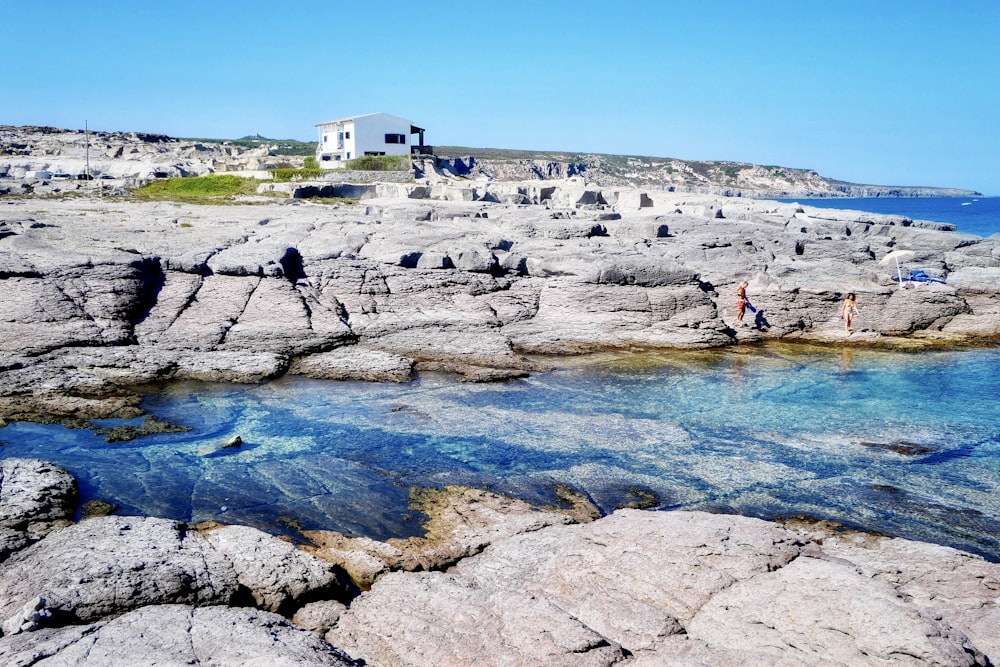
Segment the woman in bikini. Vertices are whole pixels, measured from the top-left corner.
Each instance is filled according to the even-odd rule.
[[[859,310],[857,307],[854,293],[848,293],[842,305],[840,313],[841,318],[845,321],[845,333],[849,336],[851,333],[851,323],[854,315],[859,314]]]

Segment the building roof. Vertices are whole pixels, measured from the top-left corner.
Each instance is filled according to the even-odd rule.
[[[356,120],[362,118],[377,116],[385,116],[406,122],[411,123],[409,120],[381,112],[372,113],[364,114],[317,123],[316,127]]]

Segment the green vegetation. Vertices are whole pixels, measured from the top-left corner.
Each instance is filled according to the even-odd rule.
[[[274,182],[288,182],[310,180],[314,180],[320,178],[324,170],[314,167],[308,168],[295,169],[291,168],[270,170]]]
[[[368,171],[409,171],[412,167],[412,163],[409,155],[386,155],[382,156],[367,155],[346,161],[345,168],[349,170]]]
[[[254,195],[260,182],[255,179],[223,174],[195,177],[173,178],[149,182],[132,191],[133,196],[141,199],[152,200],[182,201],[190,203],[225,203],[240,195]]]
[[[353,206],[358,204],[360,200],[357,198],[329,197],[318,197],[310,197],[300,198],[299,201],[306,201],[328,205],[332,205]]]
[[[183,141],[220,144],[229,144],[249,148],[259,147],[264,144],[277,146],[274,155],[301,156],[308,156],[315,155],[318,142],[305,142],[297,140],[282,140],[246,137],[246,138],[232,140],[203,138],[184,138]]]
[[[303,164],[304,168],[309,169],[315,169],[319,167],[315,155],[311,155],[304,158]]]

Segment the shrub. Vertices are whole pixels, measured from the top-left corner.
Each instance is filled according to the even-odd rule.
[[[304,158],[303,164],[305,169],[318,169],[318,164],[315,156],[309,156]]]
[[[287,182],[317,179],[323,174],[323,170],[315,167],[307,168],[298,169],[278,169],[270,170],[272,177],[275,182]]]
[[[368,171],[409,171],[412,167],[412,163],[409,155],[387,155],[381,156],[367,155],[346,161],[345,168],[349,170]]]

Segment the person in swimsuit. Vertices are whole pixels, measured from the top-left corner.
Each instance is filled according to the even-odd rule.
[[[742,322],[746,311],[747,299],[747,288],[749,284],[747,281],[743,281],[735,291],[738,298],[737,303],[737,322]]]
[[[859,314],[859,310],[857,307],[854,293],[848,293],[842,305],[840,316],[845,322],[845,332],[848,336],[852,333],[851,328],[851,323],[854,315]]]

